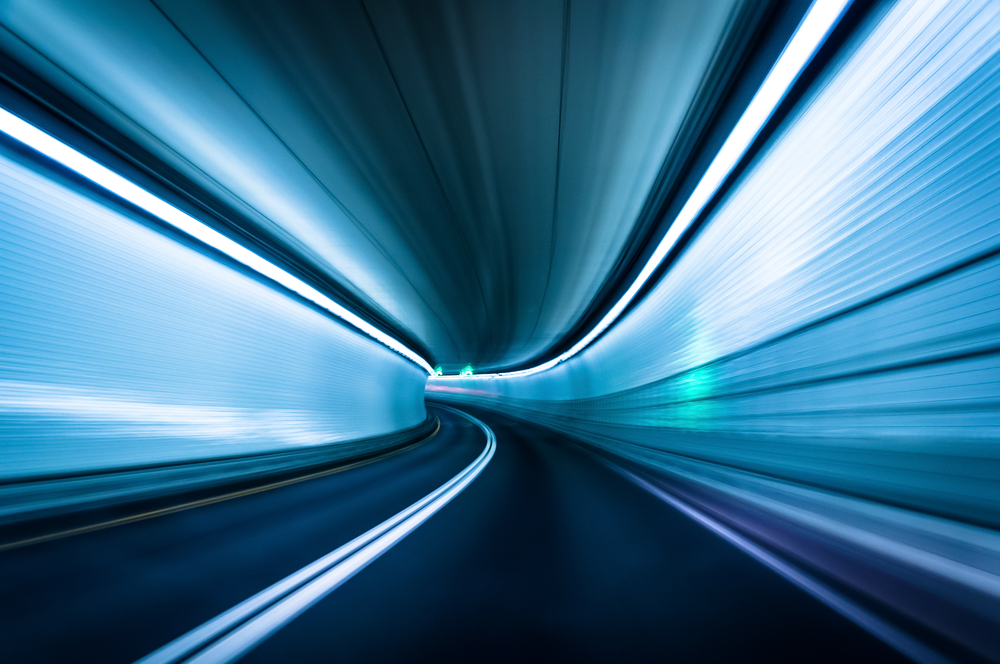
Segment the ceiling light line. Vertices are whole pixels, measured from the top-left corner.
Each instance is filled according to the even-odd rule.
[[[349,325],[417,365],[430,375],[435,371],[425,359],[402,343],[377,328],[307,283],[188,214],[5,109],[0,107],[0,129],[4,134],[60,164],[104,189],[240,263],[317,305]]]
[[[476,378],[522,377],[546,371],[578,354],[615,322],[655,272],[684,234],[693,224],[746,153],[765,125],[845,12],[852,0],[815,0],[743,113],[655,250],[631,286],[593,329],[568,350],[547,362],[523,370],[476,375]],[[458,379],[460,375],[436,376],[435,379]]]

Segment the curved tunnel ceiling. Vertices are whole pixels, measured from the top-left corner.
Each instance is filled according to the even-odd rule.
[[[483,371],[522,364],[556,344],[587,310],[618,261],[716,56],[740,28],[738,0],[647,2],[398,3],[370,0],[363,3],[239,2],[13,0],[3,9],[3,26],[52,63],[62,78],[51,82],[134,141],[204,186],[236,202],[247,218],[285,239],[319,268],[425,343],[446,373],[470,364]]]

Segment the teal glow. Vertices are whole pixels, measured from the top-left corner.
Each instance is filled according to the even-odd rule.
[[[679,382],[679,402],[673,410],[673,426],[696,429],[703,428],[708,421],[715,415],[716,403],[711,400],[717,381],[717,370],[715,366],[710,365],[698,368],[684,375]]]
[[[460,376],[472,376],[473,374],[473,367],[470,365],[466,365],[466,367],[461,371]]]

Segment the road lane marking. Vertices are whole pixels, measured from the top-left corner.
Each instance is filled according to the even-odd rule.
[[[473,462],[445,484],[404,510],[355,539],[175,640],[137,662],[143,664],[172,664],[178,662],[205,664],[220,664],[238,659],[345,582],[409,534],[466,488],[482,471],[493,457],[496,447],[496,438],[492,430],[478,419],[452,408],[435,404],[469,420],[487,435],[486,447]]]

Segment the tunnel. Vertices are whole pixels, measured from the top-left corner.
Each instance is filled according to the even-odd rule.
[[[84,662],[1000,662],[1000,1],[972,0],[0,0],[0,662]]]

